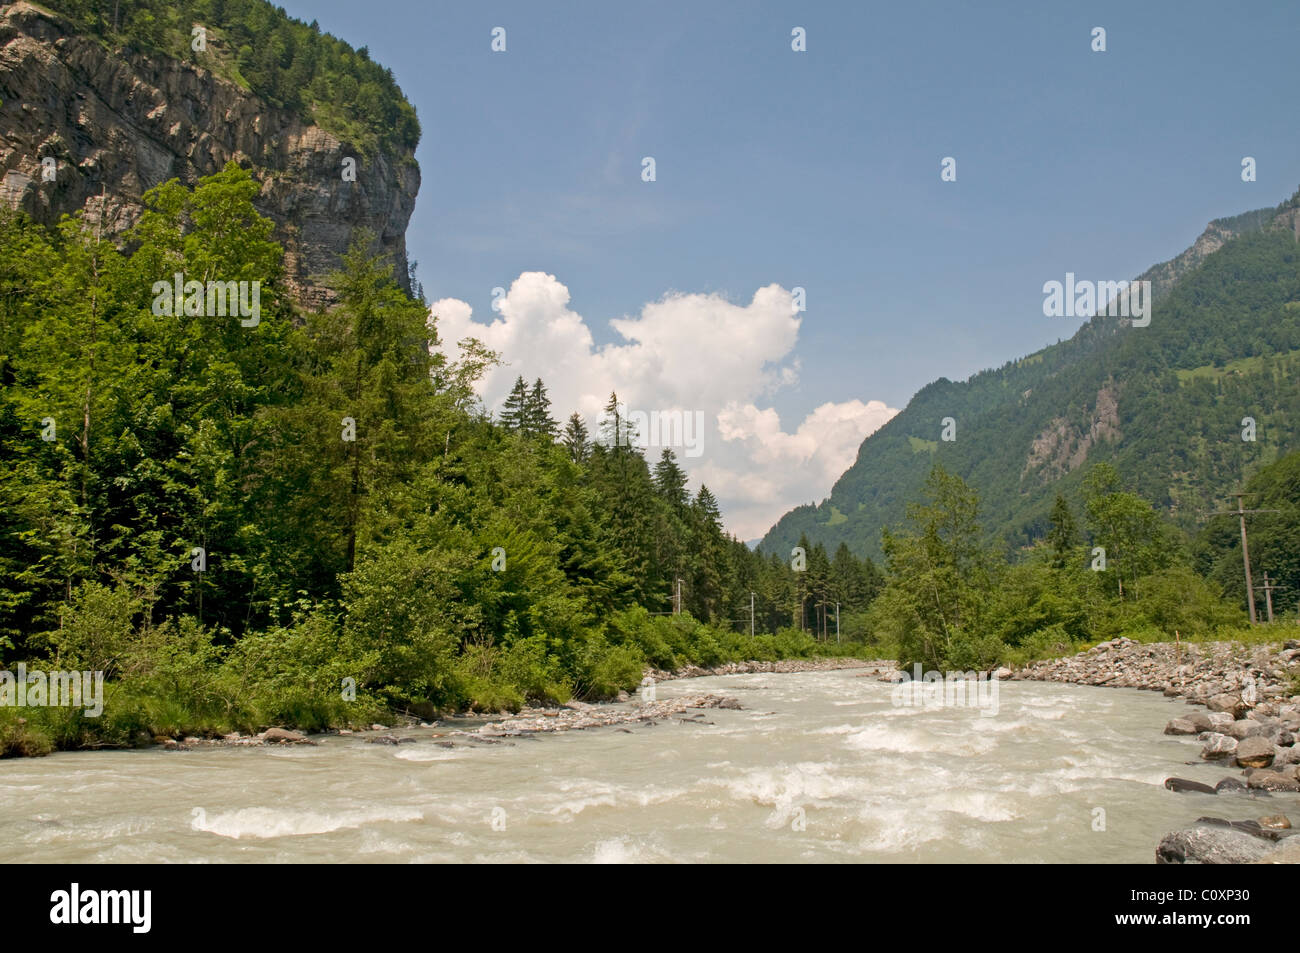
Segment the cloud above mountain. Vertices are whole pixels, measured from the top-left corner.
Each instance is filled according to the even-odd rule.
[[[673,448],[695,487],[704,481],[718,498],[728,530],[743,538],[761,536],[789,507],[825,497],[836,478],[852,463],[861,441],[899,412],[877,400],[824,403],[787,432],[769,401],[775,393],[798,382],[799,364],[794,352],[801,322],[791,292],[774,283],[756,290],[748,305],[737,304],[718,294],[671,293],[644,305],[638,315],[608,322],[622,340],[597,346],[585,317],[570,309],[570,291],[554,275],[524,271],[497,302],[499,311],[479,322],[468,303],[451,297],[431,303],[442,350],[452,359],[460,357],[459,341],[472,336],[502,356],[504,364],[489,371],[477,385],[485,407],[497,411],[517,376],[544,379],[552,401],[552,415],[562,420],[576,410],[594,433],[610,393],[615,391],[629,411],[698,414],[704,423],[698,444]],[[653,462],[661,451],[653,442],[646,453]]]

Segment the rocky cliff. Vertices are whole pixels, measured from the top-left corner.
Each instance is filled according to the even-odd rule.
[[[286,282],[308,308],[329,302],[331,296],[321,279],[337,266],[355,230],[367,228],[376,235],[376,246],[394,262],[397,279],[408,287],[405,233],[419,186],[419,171],[411,152],[362,154],[360,149],[290,111],[274,108],[236,84],[197,65],[122,48],[108,49],[97,38],[80,34],[69,21],[34,4],[19,2],[0,9],[0,199],[47,224],[81,209],[89,222],[101,222],[111,234],[120,234],[139,218],[143,192],[174,177],[190,186],[232,160],[253,172],[263,185],[256,207],[277,224],[277,238],[285,247]],[[356,158],[356,181],[344,181],[344,159]]]

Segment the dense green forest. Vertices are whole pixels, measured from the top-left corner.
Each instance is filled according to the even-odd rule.
[[[161,54],[196,64],[238,84],[274,106],[290,109],[368,152],[377,146],[390,151],[414,151],[421,134],[414,107],[404,98],[390,70],[373,61],[365,47],[358,49],[320,30],[315,21],[306,25],[265,0],[44,0],[41,5],[66,17],[88,35],[146,53]],[[195,27],[205,30],[202,43],[196,42]]]
[[[56,728],[56,743],[122,742],[138,735],[284,723],[318,726],[363,718],[385,709],[516,708],[526,701],[606,697],[639,684],[644,668],[809,654],[834,649],[836,612],[860,619],[880,574],[848,553],[809,548],[807,573],[758,556],[722,531],[716,502],[706,486],[692,494],[671,451],[650,466],[615,413],[591,436],[582,418],[570,417],[560,440],[543,381],[520,387],[497,422],[479,404],[472,387],[497,357],[470,341],[460,363],[443,358],[425,305],[400,290],[384,262],[366,256],[363,234],[333,280],[340,302],[333,310],[301,314],[279,286],[283,252],[251,204],[259,185],[233,164],[189,191],[174,180],[146,194],[147,210],[121,250],[68,217],[54,234],[13,213],[0,220],[0,646],[5,665],[20,661],[108,672],[111,697],[102,723],[90,726],[71,716]],[[161,315],[155,282],[168,290],[176,276],[260,283],[258,320],[205,311],[202,293]],[[343,699],[338,686],[351,678],[358,698]]]
[[[1168,263],[1145,272],[1157,296],[1150,326],[1137,328],[1116,317],[1097,316],[1070,339],[961,383],[942,379],[923,388],[896,417],[864,441],[855,462],[820,506],[803,506],[785,515],[763,540],[763,549],[782,552],[802,535],[831,547],[845,541],[859,555],[881,556],[881,529],[899,522],[936,462],[971,483],[985,503],[985,541],[1017,552],[1044,538],[1058,492],[1078,508],[1089,464],[1110,461],[1134,483],[1134,488],[1189,533],[1198,532],[1211,512],[1226,508],[1236,490],[1262,467],[1300,445],[1300,246],[1294,228],[1300,194],[1277,207],[1212,223],[1232,239],[1191,269],[1181,273]],[[955,441],[941,440],[945,417],[956,420]],[[1246,417],[1255,422],[1254,440],[1242,440]]]

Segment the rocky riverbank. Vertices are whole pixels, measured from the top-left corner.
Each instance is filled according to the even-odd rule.
[[[1224,812],[1260,815],[1235,821],[1211,815],[1199,818],[1193,826],[1164,835],[1156,850],[1157,863],[1293,863],[1300,859],[1300,841],[1287,841],[1297,833],[1286,814],[1300,809],[1300,640],[1250,647],[1235,643],[1143,643],[1120,637],[1072,657],[1033,663],[1011,674],[1012,679],[1059,681],[1087,685],[1153,690],[1206,708],[1169,721],[1164,734],[1193,738],[1201,745],[1200,758],[1239,772],[1239,777],[1226,776],[1213,786],[1173,776],[1164,785],[1174,792],[1225,797]]]
[[[789,659],[774,661],[756,661],[734,662],[708,668],[690,665],[675,671],[651,670],[646,674],[656,682],[660,682],[686,678],[759,673],[792,673],[826,671],[848,669],[863,669],[892,670],[896,668],[896,663],[890,660],[866,660],[855,658],[823,658],[819,659]]]
[[[740,708],[734,698],[712,694],[693,695],[660,702],[647,689],[660,682],[708,676],[765,673],[793,673],[862,668],[868,676],[894,670],[895,663],[887,660],[868,661],[854,658],[732,662],[709,668],[690,665],[676,671],[648,670],[636,707],[610,703],[593,704],[575,701],[556,707],[524,709],[473,729],[439,730],[439,722],[424,722],[403,715],[396,728],[375,724],[366,729],[331,731],[327,735],[355,735],[368,742],[380,744],[402,744],[430,738],[436,743],[450,747],[465,743],[603,727],[637,725],[652,726],[694,709]],[[205,747],[242,747],[290,744],[317,744],[316,740],[299,731],[275,727],[248,736],[235,732],[219,737],[157,738],[156,742],[166,749],[179,751]],[[629,702],[633,697],[622,691],[616,701]],[[705,716],[697,713],[686,720],[699,721]]]

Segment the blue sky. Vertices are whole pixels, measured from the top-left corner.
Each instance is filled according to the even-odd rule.
[[[899,409],[919,387],[941,375],[957,380],[1072,334],[1080,321],[1042,316],[1042,284],[1071,270],[1083,278],[1122,280],[1184,249],[1210,219],[1280,202],[1300,186],[1300,132],[1284,99],[1296,87],[1300,3],[997,3],[431,3],[412,0],[292,0],[286,10],[350,41],[390,68],[420,115],[422,186],[407,241],[429,299],[459,299],[479,321],[492,321],[491,292],[534,270],[555,276],[599,347],[625,340],[608,324],[672,293],[721,296],[742,306],[768,284],[808,292],[795,343],[776,363],[789,369],[782,386],[743,397],[792,431],[820,405],[875,400]],[[830,484],[810,477],[795,503],[820,499]],[[1257,182],[1241,182],[1241,157],[1258,159]],[[641,182],[641,157],[656,157],[657,182]],[[774,520],[788,503],[789,489],[763,503]],[[957,182],[940,182],[940,160],[957,159]],[[506,28],[507,52],[490,51],[491,29]],[[1090,31],[1106,28],[1108,51],[1092,53]],[[807,53],[790,50],[793,27],[806,28]],[[548,376],[519,353],[510,370]],[[750,507],[741,535],[766,518]]]

